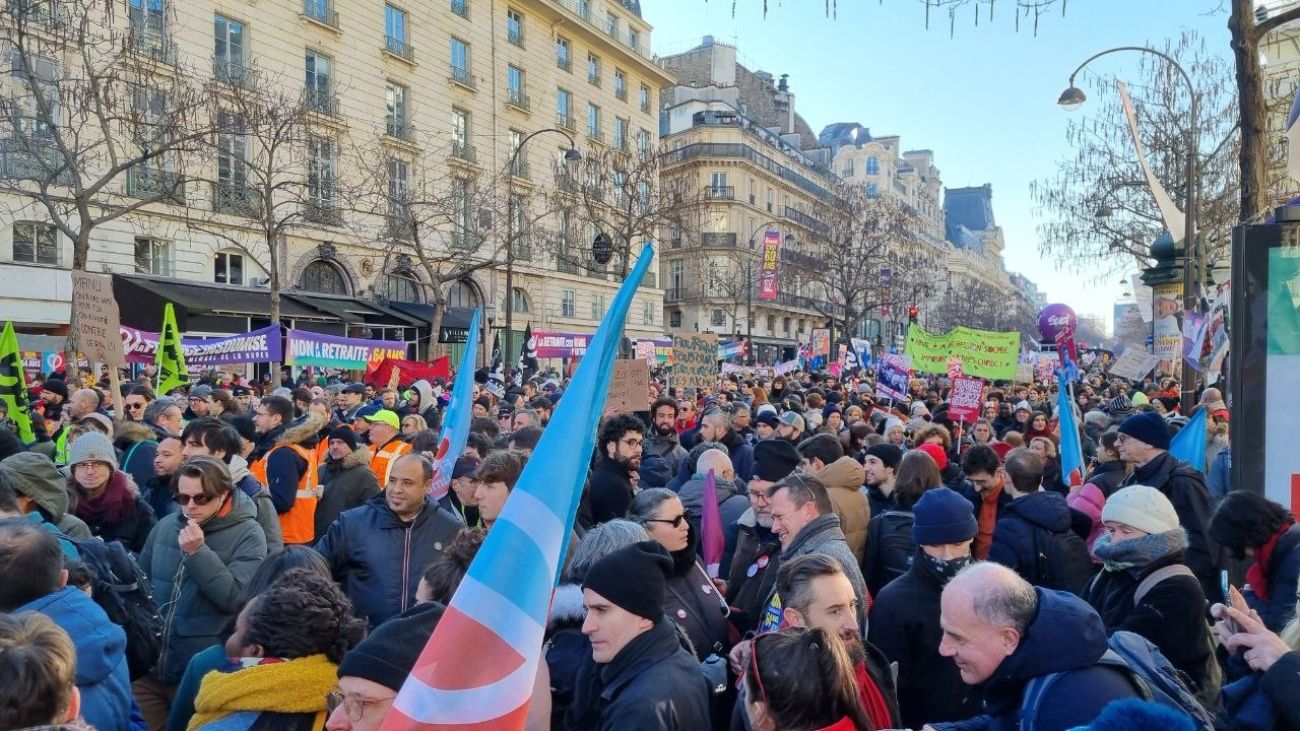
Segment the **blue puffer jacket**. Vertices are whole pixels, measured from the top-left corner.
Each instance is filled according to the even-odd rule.
[[[462,526],[456,516],[426,498],[424,509],[412,522],[403,522],[390,508],[381,493],[359,507],[343,512],[314,546],[330,566],[334,579],[340,583],[355,606],[357,616],[366,618],[373,627],[414,605],[414,596],[421,574],[454,538]]]
[[[1055,673],[1063,673],[1045,692],[1038,710],[1036,728],[1040,731],[1059,731],[1087,725],[1113,700],[1138,697],[1136,689],[1127,677],[1118,670],[1096,664],[1107,649],[1107,638],[1102,620],[1085,601],[1068,593],[1035,588],[1039,606],[1013,653],[1003,660],[983,687],[983,715],[966,721],[932,724],[939,731],[1015,731],[1018,727],[1024,689],[1030,679]]]
[[[66,632],[74,643],[76,654],[76,683],[81,699],[81,715],[87,723],[98,729],[115,730],[132,728],[131,718],[133,701],[128,666],[125,658],[126,636],[122,628],[111,622],[103,610],[85,593],[74,587],[67,587],[18,608],[16,613],[31,611],[45,615]]]

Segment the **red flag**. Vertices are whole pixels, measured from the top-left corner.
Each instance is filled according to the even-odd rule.
[[[717,497],[716,477],[714,471],[710,469],[705,480],[701,525],[701,536],[704,560],[708,574],[712,578],[718,578],[720,565],[725,550],[725,541]]]

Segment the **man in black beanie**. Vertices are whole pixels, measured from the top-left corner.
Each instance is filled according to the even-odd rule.
[[[726,597],[732,609],[731,622],[741,633],[756,629],[763,608],[763,603],[776,581],[781,543],[771,530],[772,518],[768,496],[772,485],[793,473],[801,463],[801,457],[793,444],[783,439],[766,439],[754,444],[754,473],[748,484],[749,509],[737,520],[737,539],[728,577]]]
[[[710,728],[709,690],[694,654],[683,646],[674,622],[663,615],[666,579],[673,566],[671,557],[657,541],[642,541],[614,551],[591,566],[582,585],[586,616],[581,631],[591,640],[592,654],[578,670],[574,700],[565,719],[565,728],[576,731],[615,729],[682,731]]]
[[[433,632],[444,611],[444,606],[436,602],[419,605],[377,627],[359,644],[345,655],[338,667],[338,690],[327,697],[328,719],[325,727],[331,731],[377,731]]]
[[[318,479],[322,489],[322,495],[318,502],[314,516],[316,536],[324,536],[337,516],[344,511],[359,506],[380,493],[380,487],[374,474],[369,465],[371,454],[369,448],[359,443],[355,432],[347,426],[337,426],[328,433],[328,457],[318,468]]]

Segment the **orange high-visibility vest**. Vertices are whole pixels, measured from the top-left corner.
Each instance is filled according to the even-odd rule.
[[[376,450],[370,461],[370,467],[380,485],[381,490],[386,487],[393,462],[399,457],[410,453],[412,448],[410,444],[395,438]]]
[[[260,459],[250,465],[250,472],[261,483],[268,486],[266,471],[268,458],[278,449],[289,448],[307,462],[307,467],[299,480],[294,504],[289,511],[279,515],[283,540],[286,545],[311,543],[315,540],[314,513],[322,492],[318,482],[316,455],[313,452],[299,445],[278,445],[270,450]]]

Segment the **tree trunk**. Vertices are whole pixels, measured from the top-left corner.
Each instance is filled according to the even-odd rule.
[[[270,298],[270,312],[271,324],[277,326],[281,325],[281,300],[280,259],[277,247],[279,242],[276,236],[272,235],[267,237],[267,244],[269,255],[268,287]],[[270,363],[272,388],[280,387],[281,379],[281,364],[278,360]],[[269,205],[266,210],[270,210]]]
[[[1267,108],[1261,83],[1259,55],[1259,36],[1256,27],[1252,0],[1233,0],[1228,26],[1231,34],[1231,45],[1235,56],[1241,138],[1241,149],[1239,161],[1240,179],[1240,221],[1247,221],[1268,207],[1267,182],[1268,151],[1267,126]]]

